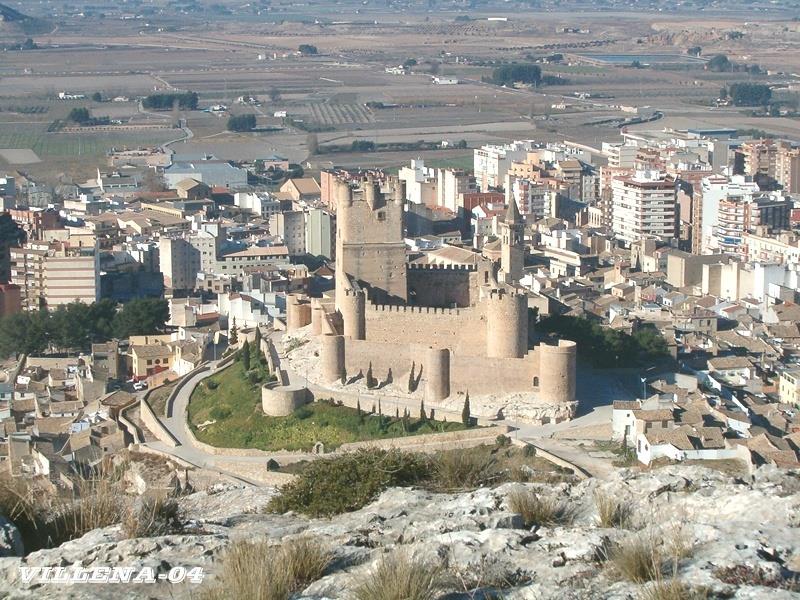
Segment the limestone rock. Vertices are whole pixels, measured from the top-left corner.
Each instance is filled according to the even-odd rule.
[[[797,474],[775,471],[759,472],[745,481],[706,468],[680,465],[646,471],[618,470],[604,480],[591,479],[572,484],[508,484],[461,493],[439,494],[412,488],[392,488],[361,510],[327,519],[311,519],[295,514],[278,515],[262,512],[276,490],[224,484],[180,498],[181,508],[192,524],[183,534],[141,539],[121,539],[119,526],[96,530],[57,548],[35,552],[24,558],[0,557],[0,596],[13,593],[15,598],[94,598],[120,600],[131,598],[197,598],[218,571],[226,547],[237,539],[280,541],[304,534],[328,545],[336,555],[333,569],[298,595],[304,600],[341,599],[386,554],[400,548],[419,558],[438,564],[465,580],[504,581],[503,597],[513,600],[629,599],[641,596],[642,586],[614,578],[598,559],[614,544],[623,544],[634,536],[644,536],[665,544],[681,544],[691,551],[676,564],[678,577],[691,587],[702,587],[738,600],[798,597],[791,592],[757,585],[734,585],[720,580],[718,568],[743,565],[771,574],[796,572],[800,564],[800,493],[793,491]],[[171,566],[204,567],[208,581],[202,585],[160,583],[139,586],[73,585],[67,591],[56,585],[24,585],[19,576],[19,566],[146,566],[163,571]],[[567,502],[575,515],[573,522],[530,529],[522,527],[522,518],[509,510],[507,499],[512,490],[523,488]],[[599,528],[594,497],[597,490],[625,502],[631,509],[633,522],[629,529]],[[452,592],[464,592],[455,583]]]

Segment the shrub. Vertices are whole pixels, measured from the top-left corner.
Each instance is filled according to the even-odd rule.
[[[223,420],[229,417],[232,413],[231,409],[223,406],[214,406],[209,412],[210,417],[216,421]]]
[[[459,451],[455,452],[444,452],[438,455],[433,461],[431,487],[442,490],[458,490],[475,488],[487,485],[499,479],[502,475],[495,469],[496,461],[493,457],[488,457],[476,452]]]
[[[329,516],[359,509],[375,499],[382,491],[392,486],[407,486],[415,484],[426,478],[429,472],[428,460],[424,456],[405,453],[395,450],[361,450],[350,454],[318,460],[310,463],[296,479],[283,487],[279,495],[271,500],[267,510],[277,512],[295,511],[312,516]]]
[[[724,583],[734,585],[738,587],[743,586],[758,586],[781,589],[797,592],[800,592],[800,582],[796,579],[785,579],[773,574],[769,573],[759,566],[755,566],[740,564],[724,567],[718,567],[713,572],[713,576]]]
[[[496,441],[496,445],[500,447],[506,447],[511,445],[511,438],[505,435],[501,434],[497,436]]]
[[[212,379],[208,379],[206,383],[206,387],[211,391],[216,390],[219,386],[219,382],[216,381]]]
[[[442,571],[439,567],[430,565],[418,560],[411,559],[405,551],[389,556],[384,555],[379,561],[375,568],[370,571],[355,588],[353,596],[357,600],[433,600],[439,596],[443,585]]]
[[[601,527],[607,528],[618,527],[623,528],[628,526],[630,522],[632,510],[630,505],[626,504],[607,494],[599,491],[595,491],[594,498],[598,513],[599,523]]]
[[[173,499],[167,499],[144,497],[137,506],[130,508],[126,513],[122,523],[122,530],[127,538],[152,537],[164,535],[180,531],[182,527],[182,523],[177,502]]]
[[[522,516],[526,527],[557,524],[565,524],[571,522],[574,515],[572,510],[565,504],[551,497],[545,497],[534,492],[518,490],[510,494],[508,500],[509,510]]]
[[[266,541],[254,542],[243,540],[235,542],[229,547],[222,560],[222,567],[216,585],[203,594],[204,600],[226,600],[230,598],[240,598],[244,600],[288,600],[293,593],[302,589],[321,576],[331,561],[331,555],[318,544],[304,539],[297,539],[278,546],[270,546]]]

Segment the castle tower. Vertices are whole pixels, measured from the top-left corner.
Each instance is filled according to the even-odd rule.
[[[450,395],[450,350],[447,348],[437,348],[429,347],[425,355],[424,372],[426,375],[426,397],[435,401],[442,401]]]
[[[366,339],[366,296],[363,290],[350,288],[352,289],[345,289],[341,297],[337,294],[337,303],[343,322],[343,335],[352,339],[361,340]]]
[[[527,296],[501,288],[491,290],[484,300],[486,312],[487,340],[487,356],[494,358],[522,358],[527,351],[528,323]]]
[[[577,346],[575,342],[568,340],[559,340],[558,345],[551,345],[541,344],[538,348],[540,364],[540,384],[539,391],[542,400],[553,403],[564,403],[576,401],[576,360]]]
[[[405,194],[402,183],[396,178],[389,178],[381,189],[379,182],[370,177],[365,177],[356,188],[339,179],[335,185],[337,212],[336,289],[336,308],[340,310],[340,293],[349,287],[351,279],[368,292],[370,301],[380,304],[405,304],[407,299],[406,255],[403,235],[404,203]]]
[[[286,321],[287,331],[291,332],[307,325],[311,322],[311,305],[308,301],[303,299],[299,294],[288,294],[286,298]]]
[[[524,247],[523,230],[524,224],[513,195],[509,200],[505,221],[500,226],[501,248],[501,283],[515,284],[522,278],[524,265]]]
[[[311,305],[311,315],[312,335],[317,336],[321,335],[323,330],[323,322],[325,318],[325,312],[318,298],[313,298]]]
[[[344,337],[340,335],[326,334],[321,337],[321,348],[320,355],[322,371],[322,378],[325,383],[332,383],[340,380],[345,374],[345,341]]]

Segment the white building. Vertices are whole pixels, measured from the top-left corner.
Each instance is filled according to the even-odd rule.
[[[280,201],[268,193],[264,192],[238,192],[234,194],[234,205],[238,207],[242,210],[261,217],[267,220],[271,215],[279,213],[281,208]]]
[[[516,202],[519,212],[523,215],[530,215],[537,220],[547,216],[553,216],[555,205],[554,199],[555,193],[546,185],[537,183],[525,178],[506,175],[505,182],[505,192],[506,204],[512,200]]]
[[[504,145],[485,145],[474,150],[474,173],[479,190],[485,192],[492,188],[500,188],[503,184],[512,162],[522,160],[527,157],[527,153],[535,147],[535,142],[529,140],[525,141],[517,141]]]
[[[715,229],[720,225],[720,203],[725,201],[745,203],[752,202],[754,194],[757,194],[760,190],[757,184],[750,179],[740,175],[736,175],[729,177],[721,175],[715,175],[703,178],[701,185],[702,223],[701,229],[702,233],[701,248],[704,253],[711,253],[717,247],[717,240],[715,236]]]
[[[406,195],[406,200],[414,204],[422,204],[431,205],[436,204],[437,198],[437,190],[436,169],[425,166],[423,159],[416,159],[411,161],[410,166],[404,166],[399,170],[398,177],[401,181],[405,183]]]
[[[676,193],[675,182],[661,173],[648,171],[637,171],[633,176],[614,178],[611,183],[612,195],[612,229],[615,238],[628,244],[647,237],[653,237],[666,241],[676,237]]]

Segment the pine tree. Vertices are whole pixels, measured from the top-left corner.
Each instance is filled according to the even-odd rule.
[[[427,417],[424,404],[424,400],[422,400],[420,404],[420,421],[425,422],[427,419]]]
[[[245,373],[250,370],[251,355],[250,357],[250,347],[249,342],[245,339],[241,352],[241,359]]]
[[[465,399],[462,411],[462,423],[465,427],[469,427],[471,420],[469,396],[467,392]]]
[[[232,322],[232,326],[230,330],[229,339],[229,345],[234,346],[238,345],[238,329],[236,323],[236,318],[234,317]]]

